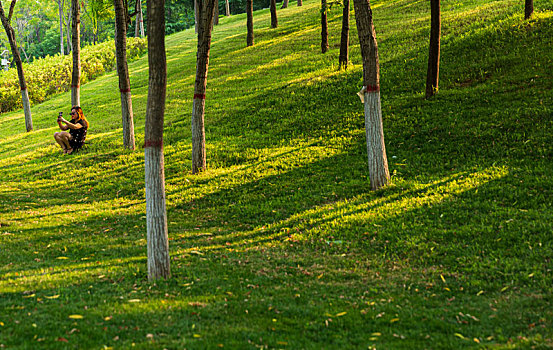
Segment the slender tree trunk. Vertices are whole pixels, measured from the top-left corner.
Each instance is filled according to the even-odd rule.
[[[427,99],[433,96],[438,91],[439,75],[440,48],[441,26],[440,0],[431,0],[431,29],[429,49],[428,67],[426,85],[426,97]]]
[[[166,86],[167,76],[165,46],[165,0],[148,0],[147,7],[149,82],[149,87],[147,103],[144,150],[145,148],[145,178],[146,196],[148,275],[149,280],[153,280],[170,277],[170,263],[165,193],[164,159],[163,148],[163,128],[166,94]]]
[[[12,0],[8,17],[5,16],[2,4],[0,0],[0,17],[8,39],[12,53],[13,59],[16,65],[21,93],[25,119],[26,129],[28,132],[33,130],[33,125],[30,104],[26,82],[22,65],[21,57],[18,49],[14,30],[10,23],[17,0]]]
[[[193,100],[192,125],[192,173],[194,174],[206,170],[206,156],[204,120],[207,79],[213,20],[213,7],[215,4],[215,0],[205,0],[198,3],[200,7],[200,19],[198,27],[197,62],[195,85]]]
[[[282,4],[281,9],[284,9],[288,7],[289,1],[290,0],[283,0]]]
[[[277,28],[278,26],[278,22],[276,6],[276,0],[270,0],[270,4],[271,22],[271,28]]]
[[[197,35],[199,28],[200,12],[200,2],[203,0],[193,0],[194,4],[195,22],[195,32]]]
[[[525,0],[525,19],[529,19],[532,15],[534,11],[533,0]]]
[[[64,54],[64,47],[63,20],[63,4],[62,0],[58,0],[59,19],[60,23],[59,25],[60,33],[60,53],[62,57]]]
[[[329,48],[328,37],[328,31],[327,10],[327,5],[326,0],[321,0],[321,47],[322,53],[326,53],[327,52]]]
[[[364,97],[365,124],[367,141],[369,175],[372,189],[375,190],[387,185],[390,181],[390,179],[385,148],[381,109],[380,98],[379,71],[379,64],[377,44],[370,5],[368,0],[354,0],[355,15],[363,63]]]
[[[297,6],[299,7],[303,5],[303,1],[301,0],[297,0]]]
[[[229,0],[225,0],[225,14],[227,17],[231,15],[230,11]]]
[[[67,27],[66,31],[67,39],[67,53],[71,52],[72,51],[72,47],[71,32],[72,34],[71,27],[71,22],[72,6],[72,2],[71,5],[67,14],[67,23],[66,21]]]
[[[144,31],[143,16],[142,5],[141,0],[137,0],[136,7],[137,12],[136,17],[135,33],[135,37],[144,37],[145,35]]]
[[[117,70],[119,78],[119,85],[121,101],[123,136],[123,146],[134,151],[135,147],[134,126],[132,104],[131,90],[127,63],[126,48],[127,20],[127,10],[122,0],[114,0],[115,18],[115,35],[116,57]]]
[[[71,94],[72,106],[80,106],[80,87],[81,71],[80,48],[80,5],[79,0],[72,0],[72,35],[73,57],[73,70],[72,75]]]
[[[215,1],[214,12],[214,16],[213,21],[214,25],[218,25],[219,23],[219,5],[218,0]]]
[[[254,44],[254,40],[253,19],[253,0],[247,0],[246,4],[247,20],[247,46],[253,46]]]
[[[350,11],[350,0],[344,0],[343,3],[344,8],[343,9],[342,27],[341,34],[339,61],[340,68],[346,69],[349,61],[349,33]]]

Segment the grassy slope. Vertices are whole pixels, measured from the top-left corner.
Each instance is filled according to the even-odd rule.
[[[444,2],[440,94],[431,101],[423,100],[430,9],[424,0],[374,1],[373,7],[380,50],[385,137],[394,185],[375,193],[369,191],[361,104],[355,94],[362,82],[356,34],[352,33],[351,67],[345,72],[337,71],[340,10],[330,12],[331,52],[319,54],[318,2],[311,1],[279,11],[279,29],[270,29],[268,9],[255,14],[255,47],[245,48],[245,16],[223,18],[214,35],[208,83],[206,126],[209,171],[196,177],[190,174],[190,119],[195,67],[194,33],[187,31],[168,37],[168,96],[165,141],[168,210],[173,279],[153,284],[146,282],[143,153],[122,150],[117,77],[112,73],[82,87],[82,102],[92,126],[86,150],[72,157],[61,156],[52,141],[57,110],[68,110],[68,93],[33,108],[35,131],[25,134],[22,112],[0,116],[0,343],[9,348],[200,348],[382,348],[552,347],[553,157],[552,135],[553,1],[536,1],[536,19],[523,23],[521,1],[469,1]],[[130,64],[138,145],[142,142],[147,90],[147,62],[146,58]]]

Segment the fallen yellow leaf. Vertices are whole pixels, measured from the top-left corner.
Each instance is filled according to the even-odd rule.
[[[54,295],[50,296],[45,296],[46,299],[54,299],[59,298],[60,295]]]
[[[462,339],[466,339],[465,338],[462,334],[458,333],[454,333],[454,335]]]
[[[341,312],[337,314],[336,313],[335,317],[339,317],[343,316],[347,314],[347,312]]]
[[[67,316],[71,319],[81,319],[85,318],[81,315],[75,314]]]
[[[31,295],[23,296],[23,298],[31,298],[36,296],[36,294],[29,294]]]
[[[381,333],[379,332],[375,332],[371,334],[373,335],[371,336],[378,336],[376,337],[381,336]]]
[[[399,318],[394,318],[390,320],[390,323],[393,323],[399,321]]]
[[[479,296],[485,292],[482,290],[480,291],[475,295]]]
[[[440,275],[441,279],[442,279],[443,283],[446,283],[446,281],[443,275]]]
[[[196,338],[201,338],[201,335],[199,334],[194,334],[193,337]]]
[[[59,257],[58,257],[55,259],[64,260],[68,259],[68,257],[62,256],[61,256]]]
[[[480,340],[477,338],[473,338],[474,342],[479,343],[480,343]]]

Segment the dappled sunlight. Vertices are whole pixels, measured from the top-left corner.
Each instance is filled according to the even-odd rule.
[[[290,242],[301,242],[325,240],[333,241],[340,240],[340,244],[347,243],[341,240],[352,238],[343,237],[340,231],[352,226],[358,226],[353,230],[360,233],[365,232],[371,232],[374,228],[386,224],[384,222],[421,208],[427,208],[453,200],[461,194],[485,185],[489,182],[499,180],[508,174],[508,169],[493,167],[478,172],[455,174],[428,184],[420,184],[405,191],[397,192],[385,197],[376,198],[368,194],[317,206],[305,211],[293,214],[289,218],[254,228],[250,230],[239,230],[221,235],[215,229],[208,230],[197,228],[184,235],[183,239],[203,236],[208,238],[205,246],[194,246],[178,251],[184,254],[204,250],[215,250],[246,251],[253,248],[258,249],[263,246],[272,247],[280,245],[286,245]]]

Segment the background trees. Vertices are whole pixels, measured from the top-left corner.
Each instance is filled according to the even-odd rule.
[[[426,87],[426,98],[430,98],[438,91],[439,75],[440,48],[441,26],[440,0],[431,0],[431,29],[429,49],[428,64]]]
[[[31,131],[33,128],[29,97],[20,55],[15,35],[15,32],[11,24],[14,12],[14,10],[17,0],[12,0],[9,10],[8,15],[5,14],[2,1],[0,0],[0,18],[6,33],[11,49],[14,61],[16,65],[18,74],[24,111],[26,128],[27,131]]]
[[[73,62],[73,66],[71,88],[71,100],[72,106],[80,106],[80,87],[81,71],[80,48],[80,5],[79,0],[71,0],[72,6],[72,44]]]

